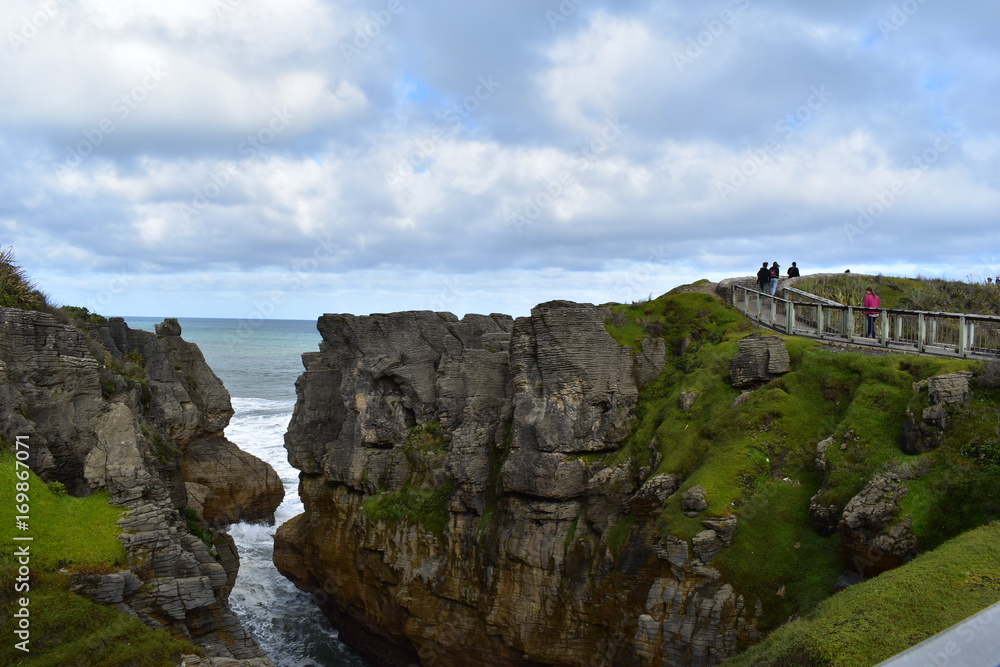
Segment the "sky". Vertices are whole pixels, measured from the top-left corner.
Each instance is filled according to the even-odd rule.
[[[84,306],[104,315],[313,319],[326,312],[363,314],[413,309],[523,315],[552,298],[597,303],[641,300],[697,280],[753,275],[762,262],[797,263],[803,273],[844,271],[981,280],[1000,273],[1000,10],[996,0],[947,3],[938,0],[806,2],[799,0],[492,0],[464,3],[429,0],[6,0],[0,14],[0,241],[56,304]]]

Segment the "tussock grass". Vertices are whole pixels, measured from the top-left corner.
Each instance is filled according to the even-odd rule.
[[[0,249],[0,306],[18,308],[28,310],[44,310],[48,306],[46,298],[37,288],[36,284],[29,279],[24,269],[16,263],[13,248]]]
[[[955,312],[1000,315],[1000,288],[976,282],[953,281],[936,278],[911,278],[856,274],[827,274],[799,279],[795,284],[796,288],[849,305],[860,305],[868,287],[872,287],[881,299],[881,306],[887,308],[947,312]]]

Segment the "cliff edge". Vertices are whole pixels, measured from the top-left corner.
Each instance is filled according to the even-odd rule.
[[[677,491],[677,477],[651,474],[659,461],[654,442],[638,458],[622,446],[635,428],[640,392],[662,369],[669,355],[663,338],[649,334],[632,346],[616,342],[605,325],[610,309],[556,300],[537,306],[527,318],[412,312],[370,316],[326,315],[317,324],[323,338],[319,352],[304,354],[305,372],[297,382],[298,402],[285,440],[290,462],[302,471],[300,489],[306,511],[279,528],[273,557],[280,571],[302,589],[313,592],[344,638],[378,665],[465,665],[473,654],[477,665],[715,664],[736,651],[737,642],[755,638],[754,611],[686,541],[662,541],[653,525],[665,498]]]
[[[165,320],[154,333],[132,330],[119,317],[102,324],[64,324],[48,313],[0,307],[0,436],[12,443],[19,435],[30,442],[28,465],[44,482],[61,484],[71,495],[84,496],[98,490],[108,490],[112,503],[128,509],[119,522],[128,560],[126,568],[116,573],[73,572],[71,588],[86,596],[136,616],[151,627],[162,628],[203,648],[205,665],[213,659],[240,659],[246,665],[272,664],[227,606],[239,563],[236,548],[223,528],[234,521],[270,521],[284,494],[280,479],[268,464],[240,450],[222,434],[233,413],[228,392],[206,363],[197,346],[183,340],[177,320]]]

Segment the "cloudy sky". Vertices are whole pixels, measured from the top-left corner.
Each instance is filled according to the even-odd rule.
[[[752,274],[762,261],[798,262],[804,272],[845,270],[963,278],[1000,274],[1000,5],[994,0],[945,3],[938,0],[806,2],[799,0],[492,0],[464,3],[433,0],[5,0],[0,77],[0,246],[13,246],[18,260],[56,303],[82,305],[108,315],[312,319],[324,312],[364,313],[416,309],[525,314],[536,303],[555,298],[595,302],[635,300],[699,279]]]

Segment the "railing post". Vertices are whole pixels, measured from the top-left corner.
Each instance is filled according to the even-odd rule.
[[[895,322],[895,338],[897,342],[902,341],[903,335],[903,314],[898,314],[900,315],[896,315]]]
[[[852,307],[848,306],[846,316],[846,326],[847,342],[853,342],[854,336],[854,311]]]
[[[963,357],[967,356],[968,341],[967,338],[968,332],[966,324],[966,319],[964,315],[960,315],[959,318],[959,331],[957,352],[959,357]]]
[[[817,304],[817,334],[819,338],[823,338],[823,331],[824,327],[823,320],[823,308],[821,304]]]
[[[926,343],[926,324],[925,317],[923,312],[918,312],[918,335],[917,348],[919,352],[924,352]]]
[[[973,320],[972,322],[968,322],[968,326],[969,332],[967,340],[967,351],[972,352],[976,346],[975,336],[976,330],[976,324]]]
[[[889,322],[888,315],[887,311],[883,310],[880,315],[881,321],[881,327],[882,331],[881,336],[881,344],[886,347],[888,347],[889,331]]]
[[[769,320],[772,326],[775,324],[776,320],[777,304],[776,300],[774,296],[772,296],[771,299],[770,320]]]
[[[786,301],[786,316],[787,324],[786,331],[788,335],[793,335],[794,331],[794,324],[795,320],[794,305],[792,301]]]
[[[938,319],[939,318],[935,317],[931,320],[928,335],[928,344],[934,344],[937,342],[938,324]]]

